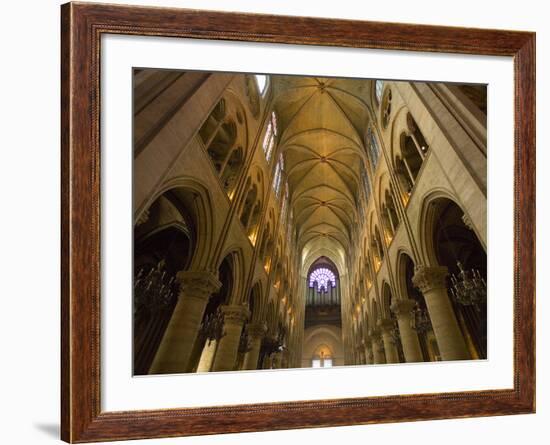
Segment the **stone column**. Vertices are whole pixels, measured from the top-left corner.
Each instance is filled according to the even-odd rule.
[[[384,346],[385,353],[386,359],[386,363],[399,363],[399,356],[395,341],[393,337],[392,332],[395,327],[393,320],[389,319],[384,319],[379,321],[378,325],[379,325]]]
[[[217,339],[207,339],[204,347],[202,351],[201,355],[197,369],[197,372],[208,372],[211,370],[214,359],[216,353],[217,345]]]
[[[253,370],[258,369],[258,362],[262,339],[265,334],[266,328],[265,324],[250,324],[248,327],[249,347],[249,351],[246,352],[243,365],[243,370]]]
[[[461,332],[449,297],[447,291],[445,278],[448,274],[448,269],[445,267],[438,267],[418,266],[413,277],[413,284],[420,289],[424,296],[428,311],[439,348],[443,360],[463,360],[471,358]]]
[[[185,372],[199,329],[207,303],[211,295],[220,289],[221,284],[213,273],[206,271],[180,271],[177,276],[180,286],[178,301],[151,366],[149,373],[154,374],[177,373]]]
[[[214,371],[230,371],[234,369],[238,351],[243,324],[247,319],[249,315],[249,311],[245,306],[239,305],[225,305],[221,307],[224,316],[224,336],[220,339],[216,355],[212,369]]]
[[[391,309],[396,316],[398,321],[399,330],[405,358],[406,362],[420,362],[424,361],[420,344],[417,333],[411,326],[412,309],[415,307],[415,301],[410,299],[398,299],[392,304]]]
[[[371,343],[370,339],[364,342],[365,364],[373,364],[372,344]]]
[[[366,360],[364,346],[362,343],[359,348],[360,364],[366,364]]]
[[[372,344],[373,356],[373,360],[374,364],[382,364],[386,363],[386,360],[384,350],[384,345],[379,331],[376,330],[371,333]]]
[[[363,364],[363,354],[362,356],[363,348],[360,344],[356,346],[355,358],[356,356],[355,363],[356,365],[360,365]]]
[[[279,369],[281,368],[283,356],[282,351],[278,351],[274,353],[273,354],[273,360],[272,369]]]

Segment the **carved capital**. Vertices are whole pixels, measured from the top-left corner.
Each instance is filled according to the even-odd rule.
[[[218,280],[217,276],[210,272],[206,271],[181,271],[177,273],[176,278],[180,285],[180,298],[183,296],[204,300],[208,300],[210,296],[219,290],[221,286],[221,282]]]
[[[462,220],[468,229],[474,231],[474,226],[472,221],[469,216],[465,213],[462,217]]]
[[[404,316],[410,316],[411,310],[415,307],[416,303],[413,299],[398,299],[393,302],[391,306],[391,310],[395,315],[399,317]]]
[[[414,286],[418,288],[423,294],[434,289],[446,288],[446,278],[448,274],[448,268],[443,266],[430,267],[421,265],[416,268],[415,273],[412,279]]]
[[[249,318],[250,312],[245,306],[241,305],[221,305],[221,310],[224,315],[224,322],[232,324],[242,324]]]
[[[390,333],[395,327],[394,321],[391,319],[383,319],[378,321],[378,325],[382,333]]]
[[[265,323],[252,323],[248,325],[248,333],[250,337],[259,338],[263,338],[267,330]]]
[[[142,212],[142,213],[139,217],[136,223],[136,227],[138,227],[148,221],[150,216],[150,210],[148,209]]]

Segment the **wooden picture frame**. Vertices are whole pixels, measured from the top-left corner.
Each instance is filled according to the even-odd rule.
[[[61,85],[62,202],[61,351],[61,438],[68,442],[85,442],[331,426],[434,419],[533,413],[535,407],[535,34],[527,32],[458,28],[341,20],[96,4],[69,3],[62,6]],[[291,402],[124,412],[102,412],[100,402],[100,137],[100,39],[103,34],[143,35],[380,49],[506,56],[514,57],[515,83],[514,302],[514,389]]]

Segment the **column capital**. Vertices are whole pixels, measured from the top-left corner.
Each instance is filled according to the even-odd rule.
[[[250,337],[262,338],[265,334],[267,330],[266,324],[264,323],[250,323],[248,326],[248,333]]]
[[[448,268],[444,266],[436,266],[432,267],[421,265],[415,269],[415,273],[412,279],[414,286],[421,290],[422,293],[428,292],[434,289],[446,288],[446,278],[448,274]]]
[[[180,297],[183,295],[189,296],[200,299],[208,300],[209,297],[221,288],[221,284],[216,275],[208,271],[181,271],[176,274],[176,278],[180,286]]]
[[[391,307],[391,311],[398,316],[409,315],[411,311],[416,305],[416,301],[411,299],[397,299],[392,303]]]
[[[380,329],[383,333],[388,333],[395,328],[395,325],[393,320],[389,318],[385,318],[387,319],[382,319],[378,321],[378,325]]]
[[[242,305],[221,305],[221,310],[224,315],[224,322],[226,323],[241,324],[245,322],[249,317],[250,313],[246,306]]]

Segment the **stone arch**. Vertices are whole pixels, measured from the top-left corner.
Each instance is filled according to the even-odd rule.
[[[380,319],[380,312],[378,303],[374,297],[371,301],[371,307],[370,316],[371,324],[371,328],[375,328],[377,325],[377,323]]]
[[[259,225],[263,209],[263,205],[265,192],[265,183],[261,169],[257,166],[253,166],[250,171],[246,184],[245,191],[240,214],[240,221],[251,243],[255,245],[258,238]]]
[[[386,85],[383,92],[382,100],[379,111],[380,115],[380,121],[382,124],[382,128],[387,129],[392,119],[393,93],[391,86]]]
[[[248,148],[248,127],[245,109],[237,95],[228,90],[209,114],[199,130],[199,136],[219,178],[223,188],[229,198],[233,198],[239,177],[243,170]]]
[[[172,200],[177,203],[178,211],[187,213],[192,220],[195,232],[194,251],[193,256],[190,263],[189,270],[196,270],[209,269],[211,265],[210,263],[213,256],[214,238],[219,225],[216,214],[213,210],[213,202],[211,193],[205,185],[195,179],[187,177],[179,177],[169,181],[159,188],[158,192],[154,196],[152,200],[153,203],[161,196],[167,193],[173,196]],[[138,220],[145,218],[151,207],[150,205],[139,217]]]
[[[218,264],[217,270],[224,260],[230,259],[232,267],[232,278],[233,282],[232,289],[229,295],[228,294],[227,304],[242,304],[246,297],[244,290],[245,282],[246,265],[243,253],[241,247],[231,246],[225,250],[225,252],[220,256],[221,260]]]
[[[250,220],[252,216],[253,210],[258,198],[258,188],[256,184],[251,181],[250,182],[246,181],[248,185],[244,199],[240,216],[240,220],[245,230],[248,228]]]
[[[391,309],[390,309],[393,297],[393,295],[390,284],[385,280],[384,280],[381,287],[382,289],[381,304],[380,311],[380,315],[382,319],[387,319],[391,318]]]
[[[400,222],[397,210],[397,205],[393,191],[393,187],[389,179],[389,175],[386,171],[379,179],[379,184],[377,200],[380,211],[381,227],[386,245],[390,244],[394,237]]]
[[[170,189],[156,198],[148,209],[147,217],[138,222],[134,230],[134,241],[133,320],[133,371],[135,375],[144,375],[148,372],[178,300],[179,290],[176,277],[179,272],[188,270],[195,251],[195,232],[194,221],[184,202],[179,201],[175,194]],[[151,284],[162,291],[151,293]]]
[[[450,192],[445,189],[440,188],[431,191],[423,197],[418,225],[418,238],[420,241],[420,247],[423,263],[430,266],[437,266],[438,262],[436,254],[436,250],[434,244],[433,235],[438,216],[438,203],[442,200],[449,200],[458,206],[464,213],[464,209],[457,198]]]
[[[259,323],[264,320],[265,312],[265,301],[263,289],[265,287],[261,281],[257,281],[252,287],[250,293],[248,305],[250,312],[250,318],[251,322],[255,323]]]
[[[407,204],[413,189],[418,174],[428,150],[427,144],[414,119],[406,106],[402,106],[396,113],[392,123],[391,146],[391,160],[397,180],[399,189],[396,193],[401,199],[404,205]]]
[[[408,290],[406,280],[406,276],[407,264],[408,262],[412,263],[414,269],[415,265],[414,261],[411,256],[409,252],[402,248],[398,250],[397,258],[396,256],[395,270],[397,298],[404,299],[408,298]]]
[[[479,276],[478,282],[486,294],[486,286],[480,283],[486,283],[487,273],[487,256],[486,251],[480,240],[464,218],[464,211],[457,201],[445,196],[436,197],[432,195],[425,208],[425,237],[426,253],[431,265],[443,266],[447,272],[447,288],[460,329],[474,358],[485,358],[487,354],[487,309],[486,298],[480,299],[474,304],[465,297],[453,283],[461,281],[463,277]]]

